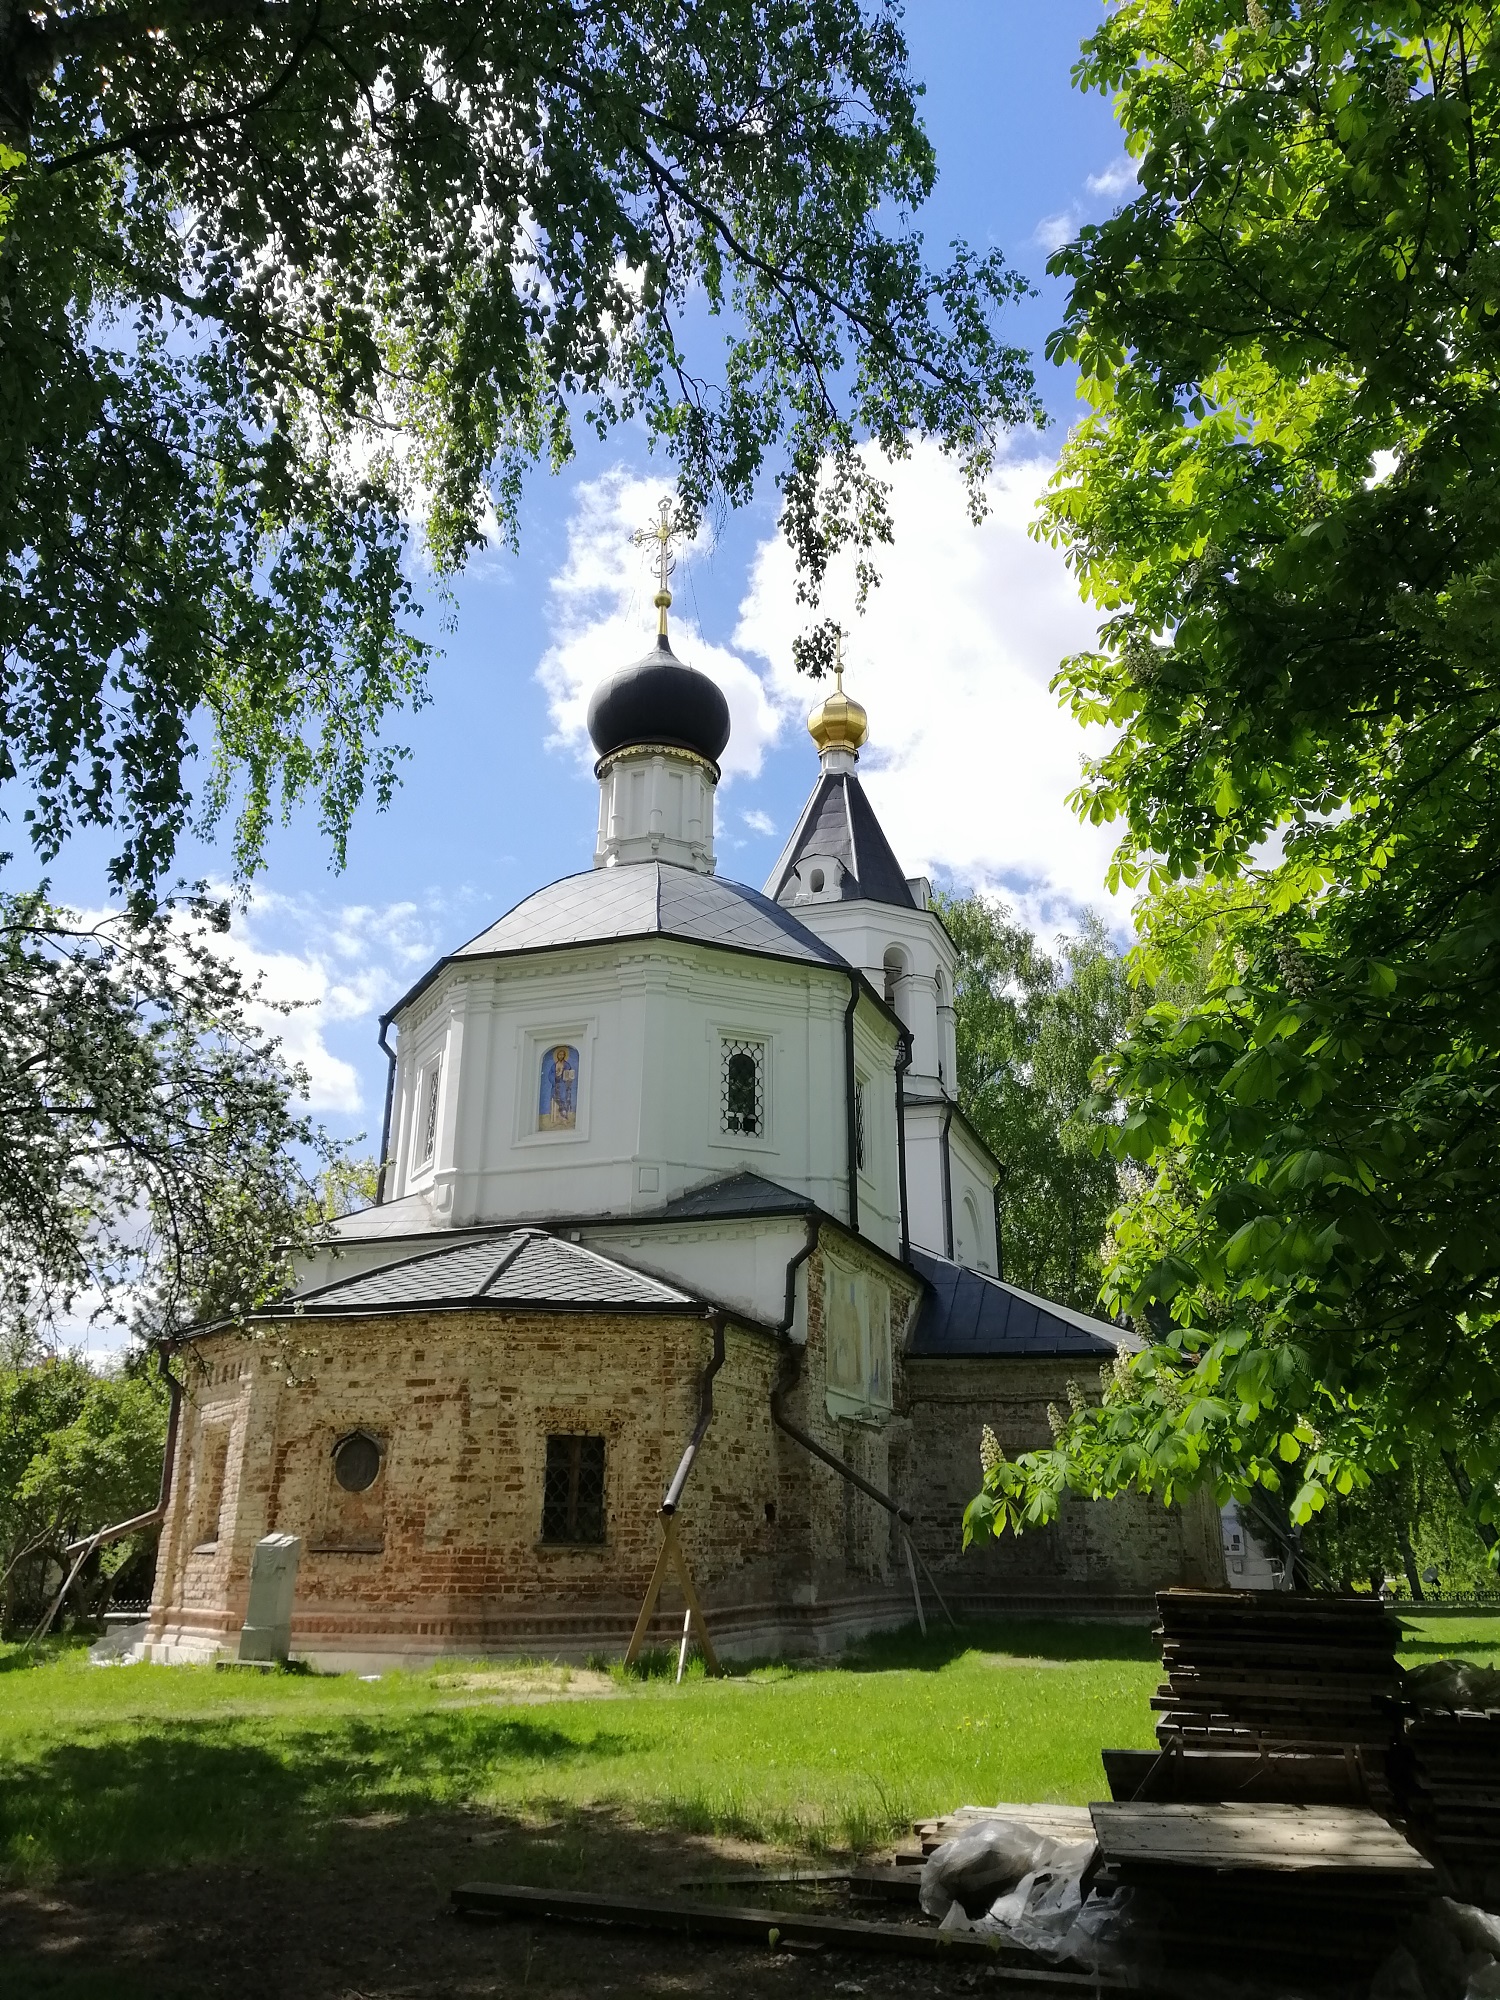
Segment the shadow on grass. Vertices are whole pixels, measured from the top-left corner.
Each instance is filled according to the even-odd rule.
[[[1096,1661],[1154,1661],[1159,1659],[1159,1644],[1146,1621],[1137,1624],[1037,1618],[998,1618],[961,1622],[956,1630],[938,1616],[930,1616],[925,1637],[915,1623],[862,1641],[832,1664],[852,1672],[943,1669],[973,1655],[1069,1662]]]
[[[45,1878],[58,1872],[232,1858],[315,1848],[329,1826],[344,1820],[416,1814],[460,1806],[483,1794],[491,1774],[546,1785],[546,1773],[635,1753],[641,1747],[627,1733],[601,1729],[566,1732],[526,1719],[465,1710],[323,1722],[314,1727],[279,1727],[271,1740],[210,1720],[176,1723],[132,1734],[92,1733],[0,1767],[0,1871],[11,1880]]]
[[[799,1977],[799,1962],[765,1948],[529,1922],[468,1926],[445,1919],[449,1892],[456,1883],[491,1880],[646,1895],[685,1893],[712,1898],[714,1877],[742,1874],[758,1860],[778,1869],[788,1858],[760,1848],[754,1854],[678,1828],[650,1828],[619,1807],[541,1809],[525,1815],[468,1810],[394,1822],[375,1815],[336,1823],[313,1862],[291,1855],[165,1869],[144,1852],[132,1867],[34,1890],[0,1892],[0,1993],[44,2000],[258,2000],[295,1993],[297,2000],[454,2000],[454,1995],[674,1995],[676,2000],[818,2000],[843,1969],[831,1956],[818,1961],[816,1979]],[[856,1959],[846,1969],[870,2000],[908,2000],[911,1967]],[[922,1969],[922,1990],[934,2000],[965,2000],[974,1978],[937,1966]],[[734,1903],[775,1901],[781,1890],[746,1887],[742,1879],[717,1892]]]

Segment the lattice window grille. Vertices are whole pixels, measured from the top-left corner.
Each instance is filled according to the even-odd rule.
[[[764,1094],[765,1048],[760,1042],[725,1039],[722,1046],[721,1091],[721,1127],[725,1133],[759,1136],[764,1134]]]
[[[855,1083],[855,1121],[856,1163],[861,1172],[867,1169],[866,1123],[866,1085],[862,1079]]]
[[[543,1494],[542,1539],[550,1543],[601,1543],[605,1541],[605,1438],[585,1435],[555,1434],[547,1436]]]
[[[425,1166],[431,1162],[435,1154],[440,1090],[441,1064],[435,1061],[424,1075],[421,1102],[422,1117],[419,1135],[418,1166]]]

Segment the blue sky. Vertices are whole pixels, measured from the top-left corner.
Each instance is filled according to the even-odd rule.
[[[1079,40],[1101,16],[1100,0],[917,0],[905,23],[942,177],[922,223],[935,257],[953,236],[1000,249],[1041,291],[1013,314],[1009,336],[1033,349],[1052,428],[1015,441],[984,528],[969,526],[956,480],[935,452],[920,450],[895,475],[897,544],[882,560],[883,585],[849,643],[850,685],[872,712],[865,782],[907,868],[1005,894],[1044,932],[1067,927],[1086,904],[1110,911],[1102,885],[1110,837],[1078,826],[1064,802],[1088,743],[1046,689],[1058,661],[1093,631],[1058,558],[1028,537],[1030,514],[1074,410],[1070,380],[1040,358],[1063,301],[1043,267],[1053,245],[1126,199],[1131,181],[1108,103],[1069,86]],[[431,674],[431,705],[393,732],[413,753],[393,805],[360,815],[345,872],[337,876],[311,813],[275,833],[253,901],[234,926],[233,951],[275,997],[315,1002],[293,1018],[286,1037],[312,1073],[311,1103],[332,1131],[377,1140],[385,1064],[375,1048],[376,1018],[430,962],[547,881],[590,865],[597,795],[580,723],[590,687],[651,643],[651,580],[627,537],[671,481],[638,432],[622,431],[601,448],[586,442],[563,477],[536,476],[526,499],[520,555],[488,551],[456,585],[453,630],[439,633],[437,606],[422,623],[444,649]],[[790,672],[790,641],[799,624],[769,480],[762,496],[686,557],[675,580],[674,643],[727,687],[735,728],[720,794],[719,871],[759,886],[817,773],[803,719],[812,697]],[[87,908],[103,903],[105,842],[74,842],[48,870],[56,896]],[[187,873],[227,876],[228,853],[208,846],[184,853]],[[835,574],[827,608],[847,615],[849,580]],[[6,874],[15,884],[39,872],[23,850]],[[14,799],[8,845],[22,846]]]

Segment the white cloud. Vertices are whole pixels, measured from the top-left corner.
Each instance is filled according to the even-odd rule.
[[[1114,201],[1134,191],[1138,185],[1138,164],[1123,153],[1100,173],[1088,176],[1085,183],[1088,194]]]
[[[1071,207],[1064,211],[1043,217],[1038,223],[1033,233],[1035,241],[1050,254],[1072,239],[1077,233],[1082,218],[1079,209]]]
[[[258,1024],[279,1037],[289,1060],[303,1064],[308,1074],[308,1104],[316,1112],[353,1116],[366,1109],[356,1066],[329,1048],[327,1028],[368,1019],[372,1023],[411,979],[413,970],[436,957],[429,916],[412,903],[331,906],[318,899],[256,891],[245,909],[237,911],[220,947],[248,982],[258,978],[266,1005],[252,1009]],[[282,1015],[273,1003],[295,1003],[294,1012]]]
[[[654,642],[656,623],[651,552],[633,545],[630,536],[657,511],[663,482],[642,479],[618,468],[579,487],[569,527],[567,561],[551,582],[553,639],[538,669],[559,741],[587,750],[585,721],[588,702],[604,671],[614,671],[644,654]],[[706,523],[693,544],[680,552],[671,617],[672,644],[678,656],[712,677],[726,694],[733,733],[722,764],[725,779],[758,775],[766,747],[775,740],[784,722],[765,683],[739,654],[704,639],[688,610],[692,598],[685,587],[693,556],[708,551],[712,539]]]
[[[990,516],[977,527],[969,520],[960,475],[934,445],[916,444],[908,460],[889,469],[896,542],[880,554],[881,583],[863,620],[855,615],[852,557],[833,563],[823,609],[846,626],[847,686],[870,710],[871,739],[860,763],[866,789],[907,872],[943,871],[964,885],[998,889],[1042,930],[1070,921],[1082,907],[1109,905],[1102,883],[1115,835],[1080,823],[1065,801],[1080,779],[1081,760],[1107,746],[1109,731],[1083,729],[1062,709],[1048,685],[1063,656],[1093,644],[1097,622],[1081,601],[1061,555],[1027,533],[1052,463],[1038,454],[1003,463],[990,486]],[[734,642],[769,661],[779,706],[806,711],[814,695],[791,668],[791,642],[800,624],[789,551],[778,537],[759,548]]]
[[[1042,217],[1033,231],[1033,240],[1050,254],[1075,237],[1084,221],[1097,212],[1101,204],[1111,207],[1138,190],[1137,165],[1123,153],[1098,173],[1086,177],[1084,185],[1087,200],[1074,200],[1065,209]]]
[[[770,836],[778,832],[775,823],[767,813],[758,809],[744,811],[741,815],[743,823],[755,833],[765,836]]]

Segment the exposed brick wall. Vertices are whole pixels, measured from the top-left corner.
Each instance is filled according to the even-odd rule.
[[[1066,1406],[1069,1380],[1089,1377],[1087,1363],[1027,1359],[978,1361],[925,1359],[908,1361],[905,1373],[914,1444],[909,1503],[918,1520],[918,1543],[934,1568],[967,1592],[1090,1598],[1142,1598],[1166,1584],[1222,1584],[1222,1551],[1217,1513],[1204,1495],[1169,1508],[1137,1494],[1100,1502],[1066,1499],[1055,1524],[977,1544],[966,1553],[961,1548],[963,1511],[980,1486],[979,1433],[989,1423],[1008,1457],[1051,1444],[1047,1405]]]
[[[171,1645],[231,1643],[243,1619],[254,1543],[273,1530],[302,1536],[293,1644],[337,1655],[619,1644],[641,1602],[661,1543],[657,1510],[696,1420],[713,1334],[708,1321],[629,1314],[456,1313],[297,1321],[254,1339],[224,1333],[193,1345],[171,1506],[161,1545],[151,1638]],[[1046,1403],[1065,1399],[1069,1367],[1045,1362],[905,1362],[901,1352],[916,1288],[879,1257],[838,1237],[840,1263],[862,1263],[892,1287],[893,1410],[863,1422],[832,1416],[826,1404],[822,1250],[802,1266],[807,1343],[800,1353],[768,1331],[729,1323],[709,1427],[678,1516],[679,1534],[709,1613],[765,1647],[906,1615],[909,1586],[892,1517],[772,1424],[769,1396],[782,1369],[790,1420],[916,1515],[918,1546],[963,1589],[1108,1600],[1176,1580],[1208,1579],[1219,1538],[1198,1515],[1130,1501],[1068,1508],[1057,1527],[959,1556],[961,1512],[978,1484],[978,1428],[988,1420],[1011,1453],[1046,1440]],[[553,1546],[541,1541],[543,1472],[549,1432],[604,1437],[606,1541],[596,1546]],[[333,1478],[333,1446],[352,1430],[368,1431],[383,1452],[375,1485],[351,1496]],[[215,1535],[203,1519],[222,1448],[223,1496]],[[658,1638],[681,1610],[675,1587],[664,1596]]]

